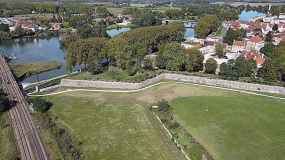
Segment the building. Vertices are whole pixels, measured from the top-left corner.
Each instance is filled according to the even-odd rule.
[[[54,23],[52,26],[51,30],[60,30],[61,28],[61,26],[59,26],[63,23]]]
[[[247,41],[246,45],[246,49],[249,50],[258,50],[258,51],[263,47],[264,47],[265,42],[263,42],[265,41],[258,36],[256,36],[251,38]]]
[[[255,51],[245,51],[243,54],[243,56],[247,59],[251,59],[251,58],[255,60],[257,64],[257,67],[260,68],[262,67],[262,65],[264,62],[265,61],[263,53],[261,56]]]
[[[232,47],[232,52],[238,53],[239,51],[240,53],[245,50],[245,45],[244,41],[238,41],[234,40]]]

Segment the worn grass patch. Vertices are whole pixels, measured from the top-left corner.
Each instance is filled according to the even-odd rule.
[[[14,15],[12,18],[16,20],[23,19],[28,19],[32,17],[39,18],[48,19],[53,18],[53,14],[49,13],[41,13],[41,14],[39,13],[37,14],[28,14],[18,15]]]
[[[41,73],[47,71],[58,68],[63,65],[59,62],[19,62],[17,63],[9,63],[10,66],[16,76],[19,76],[24,73],[28,71],[27,76],[30,76],[37,73]]]

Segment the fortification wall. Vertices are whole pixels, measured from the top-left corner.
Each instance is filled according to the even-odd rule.
[[[192,76],[165,73],[151,79],[149,79],[140,83],[136,83],[116,82],[94,81],[84,80],[79,80],[63,79],[62,78],[60,86],[77,87],[98,88],[119,89],[132,89],[136,90],[153,84],[165,79],[170,80],[174,80],[188,82],[201,84],[218,86],[239,89],[247,90],[264,92],[281,94],[285,95],[285,88],[283,87],[277,86],[273,86],[258,84],[240,82],[217,79],[212,79],[204,77]]]

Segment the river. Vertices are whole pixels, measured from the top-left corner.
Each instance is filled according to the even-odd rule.
[[[6,54],[11,55],[13,52],[18,58],[16,62],[24,62],[47,61],[57,61],[62,63],[64,65],[59,69],[57,69],[46,72],[39,74],[39,79],[42,80],[62,75],[66,73],[64,66],[66,65],[65,60],[62,59],[65,54],[65,49],[60,47],[59,41],[59,37],[46,37],[44,38],[22,38],[4,41],[0,42],[0,49]],[[262,14],[257,12],[251,11],[247,12],[243,11],[238,17],[242,20],[250,20],[248,19]],[[122,32],[130,30],[130,28],[121,28],[119,29],[114,29],[106,31],[111,37]],[[194,28],[187,28],[184,38],[186,38],[194,35]],[[38,76],[34,75],[23,80],[26,82],[36,82]],[[190,24],[185,23],[185,26],[188,26]],[[78,67],[75,67],[74,70],[78,70]]]

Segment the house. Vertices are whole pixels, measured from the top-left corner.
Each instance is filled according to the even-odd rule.
[[[249,50],[258,50],[258,51],[263,47],[264,47],[265,42],[263,41],[265,40],[261,39],[258,35],[256,36],[251,38],[247,41],[246,45],[246,49]]]
[[[240,53],[245,50],[245,45],[244,41],[238,41],[234,40],[232,47],[232,52],[236,52],[236,53],[240,52]]]
[[[48,27],[46,25],[42,25],[37,28],[40,30],[46,30]]]
[[[228,50],[228,44],[227,43],[217,42],[209,41],[205,41],[204,44],[205,47],[206,45],[204,52],[207,53],[215,53],[215,49],[216,45],[221,44],[222,44],[224,52]]]
[[[91,20],[94,22],[100,23],[102,21],[106,21],[108,19],[104,18],[96,18]]]
[[[52,26],[51,30],[60,30],[61,28],[61,26],[59,26],[63,23],[54,23]]]
[[[261,57],[256,51],[245,51],[243,54],[243,56],[247,59],[251,59],[251,58],[255,60],[257,64],[257,67],[260,68],[261,68],[263,63],[264,63],[265,60],[264,57],[263,53]]]
[[[10,31],[14,31],[16,27],[15,25],[9,25],[9,29]]]
[[[210,41],[217,42],[219,41],[219,38],[215,36],[208,36],[206,39],[206,41]]]

